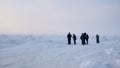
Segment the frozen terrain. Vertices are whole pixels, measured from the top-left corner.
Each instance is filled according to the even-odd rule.
[[[118,36],[104,36],[99,39],[101,39],[101,43],[100,44],[96,44],[95,41],[95,37],[90,37],[89,45],[82,46],[80,43],[79,36],[77,39],[77,45],[67,45],[67,41],[66,36],[56,36],[38,35],[6,35],[2,34],[4,35],[0,35],[0,68],[120,68],[120,37]]]

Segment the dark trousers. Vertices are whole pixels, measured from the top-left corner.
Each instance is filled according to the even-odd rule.
[[[86,44],[88,44],[88,39],[86,39]]]
[[[97,38],[96,43],[100,43],[99,38],[98,40]]]
[[[76,44],[76,40],[74,40],[74,44]]]
[[[70,45],[71,44],[71,40],[69,38],[68,40],[68,44]]]
[[[80,40],[82,41],[82,45],[83,45],[87,44],[85,43],[85,39]]]

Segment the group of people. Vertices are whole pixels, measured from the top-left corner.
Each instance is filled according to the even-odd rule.
[[[87,33],[82,33],[82,35],[80,37],[82,44],[83,45],[88,44],[88,41],[89,37]]]
[[[72,44],[71,43],[71,38],[72,36],[70,32],[69,32],[67,36],[68,41],[68,45]],[[75,45],[76,43],[76,36],[77,35],[73,34],[73,39]]]
[[[81,41],[81,44],[84,45],[88,44],[89,36],[87,33],[82,33],[80,37]],[[69,46],[71,43],[71,38],[73,38],[73,41],[75,45],[76,43],[77,38],[75,34],[72,35],[70,32],[67,34],[68,44]],[[97,33],[96,38],[96,43],[100,43],[99,39],[99,35]]]

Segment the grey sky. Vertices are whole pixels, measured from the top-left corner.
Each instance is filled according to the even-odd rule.
[[[86,32],[90,34],[97,34],[95,33],[102,34],[120,34],[120,12],[120,0],[0,0],[0,33],[15,33],[19,34],[23,33],[28,34],[65,34],[69,32],[73,33],[80,34],[83,32]]]

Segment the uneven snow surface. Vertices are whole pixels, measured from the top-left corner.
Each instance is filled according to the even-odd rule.
[[[112,36],[108,37],[105,36],[100,38],[101,39],[101,43],[100,44],[96,44],[95,42],[95,38],[94,37],[90,37],[90,40],[88,45],[82,46],[80,42],[79,37],[77,39],[77,45],[73,45],[73,43],[72,41],[72,45],[67,45],[67,41],[66,36],[52,36],[40,35],[42,36],[35,35],[37,36],[29,35],[0,35],[0,68],[120,68],[120,37],[116,36]]]

